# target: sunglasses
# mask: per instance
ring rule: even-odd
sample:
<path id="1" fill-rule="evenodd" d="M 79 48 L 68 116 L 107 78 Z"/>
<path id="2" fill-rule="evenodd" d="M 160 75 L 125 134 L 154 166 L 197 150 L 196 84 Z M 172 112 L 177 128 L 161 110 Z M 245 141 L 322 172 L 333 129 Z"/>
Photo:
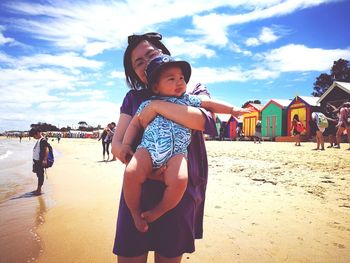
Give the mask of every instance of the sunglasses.
<path id="1" fill-rule="evenodd" d="M 128 36 L 128 45 L 132 44 L 136 42 L 138 42 L 142 40 L 149 39 L 160 40 L 162 39 L 162 35 L 158 33 L 154 32 L 150 32 L 140 35 L 136 35 L 136 34 Z"/>

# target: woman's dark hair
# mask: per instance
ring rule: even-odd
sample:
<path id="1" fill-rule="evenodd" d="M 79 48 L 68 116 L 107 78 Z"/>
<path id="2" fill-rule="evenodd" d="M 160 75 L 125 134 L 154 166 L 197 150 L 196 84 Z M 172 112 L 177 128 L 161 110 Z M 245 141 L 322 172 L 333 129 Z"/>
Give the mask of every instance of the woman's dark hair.
<path id="1" fill-rule="evenodd" d="M 295 114 L 293 118 L 293 120 L 299 121 L 299 117 L 298 114 Z"/>
<path id="2" fill-rule="evenodd" d="M 42 129 L 36 128 L 32 128 L 29 132 L 29 136 L 32 137 L 36 134 L 42 131 L 40 130 Z"/>
<path id="3" fill-rule="evenodd" d="M 162 39 L 162 35 L 158 33 L 152 33 L 146 33 L 142 35 L 130 35 L 128 38 L 128 46 L 125 51 L 124 56 L 124 68 L 126 79 L 127 84 L 130 88 L 135 90 L 140 89 L 145 87 L 145 85 L 139 78 L 136 74 L 132 66 L 131 58 L 131 54 L 135 47 L 145 40 L 155 47 L 162 50 L 162 53 L 165 54 L 170 55 L 169 51 L 160 40 Z"/>

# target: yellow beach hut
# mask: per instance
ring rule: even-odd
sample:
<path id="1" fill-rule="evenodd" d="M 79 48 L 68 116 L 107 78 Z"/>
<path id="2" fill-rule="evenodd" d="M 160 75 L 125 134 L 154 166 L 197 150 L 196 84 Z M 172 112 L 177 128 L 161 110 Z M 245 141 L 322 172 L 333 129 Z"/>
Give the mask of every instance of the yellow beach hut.
<path id="1" fill-rule="evenodd" d="M 263 108 L 263 105 L 259 104 L 250 103 L 246 105 L 245 108 L 251 108 L 254 110 L 250 113 L 243 114 L 243 127 L 244 135 L 248 137 L 250 137 L 254 136 L 255 131 L 255 127 L 258 120 L 261 120 L 261 112 Z"/>

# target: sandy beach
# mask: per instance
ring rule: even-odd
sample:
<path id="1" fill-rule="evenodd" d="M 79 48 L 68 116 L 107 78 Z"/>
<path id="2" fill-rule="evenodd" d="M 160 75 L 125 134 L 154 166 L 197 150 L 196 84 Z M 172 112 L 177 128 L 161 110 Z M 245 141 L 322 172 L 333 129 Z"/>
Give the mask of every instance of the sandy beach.
<path id="1" fill-rule="evenodd" d="M 343 144 L 341 149 L 326 149 L 326 151 L 313 151 L 315 143 L 302 143 L 302 147 L 296 147 L 291 143 L 264 142 L 260 145 L 249 142 L 228 142 L 207 141 L 207 148 L 209 159 L 209 176 L 204 223 L 204 239 L 196 241 L 196 253 L 184 255 L 183 262 L 331 262 L 350 262 L 350 152 L 346 150 L 348 145 Z M 49 179 L 45 182 L 43 195 L 37 198 L 43 200 L 52 200 L 53 205 L 40 212 L 40 222 L 35 229 L 39 245 L 39 256 L 26 260 L 43 263 L 58 262 L 116 262 L 116 257 L 112 252 L 118 206 L 124 166 L 118 161 L 110 162 L 102 162 L 102 148 L 100 143 L 94 140 L 64 139 L 59 144 L 52 142 L 53 147 L 61 152 L 61 156 L 55 161 L 54 167 L 49 170 Z M 148 262 L 153 262 L 153 255 L 150 254 Z"/>

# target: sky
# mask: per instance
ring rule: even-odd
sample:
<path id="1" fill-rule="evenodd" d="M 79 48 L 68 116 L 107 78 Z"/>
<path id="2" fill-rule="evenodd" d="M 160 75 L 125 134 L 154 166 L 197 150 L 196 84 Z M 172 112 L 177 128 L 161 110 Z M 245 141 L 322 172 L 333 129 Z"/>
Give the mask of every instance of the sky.
<path id="1" fill-rule="evenodd" d="M 213 98 L 226 101 L 239 107 L 249 100 L 260 100 L 264 105 L 271 99 L 291 99 L 297 96 L 311 96 L 316 78 L 322 73 L 329 73 L 334 61 L 342 58 L 350 61 L 350 1 L 332 0 L 315 0 L 311 1 L 293 0 L 226 0 L 181 0 L 67 1 L 29 1 L 1 0 L 0 5 L 0 132 L 11 130 L 29 130 L 32 123 L 47 122 L 60 128 L 68 126 L 76 128 L 81 120 L 93 126 L 105 126 L 111 121 L 117 122 L 122 101 L 129 89 L 126 85 L 123 66 L 123 57 L 128 35 L 155 31 L 163 34 L 163 41 L 175 58 L 188 61 L 193 68 L 189 88 L 199 82 L 207 86 Z"/>

